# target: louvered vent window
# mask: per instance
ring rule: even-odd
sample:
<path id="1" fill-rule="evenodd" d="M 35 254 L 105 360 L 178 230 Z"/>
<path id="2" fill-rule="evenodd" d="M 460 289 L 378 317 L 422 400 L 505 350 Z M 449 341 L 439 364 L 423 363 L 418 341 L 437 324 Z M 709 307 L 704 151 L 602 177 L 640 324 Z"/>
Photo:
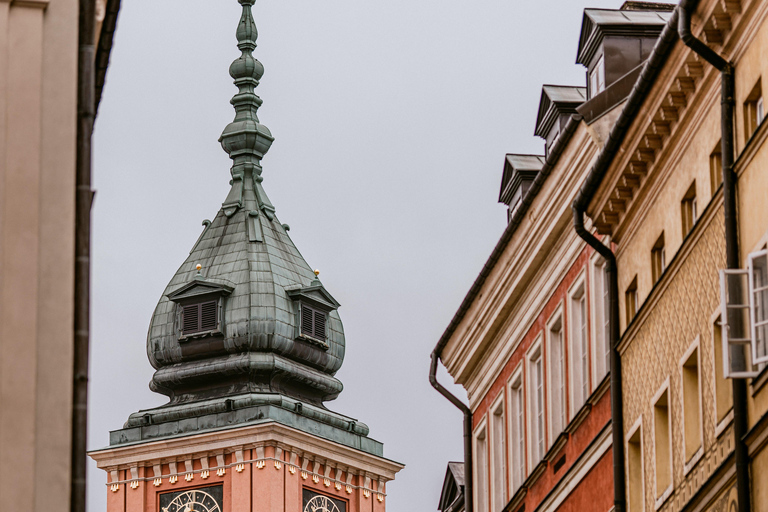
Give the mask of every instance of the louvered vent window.
<path id="1" fill-rule="evenodd" d="M 310 307 L 304 304 L 301 304 L 301 334 L 320 340 L 325 341 L 326 339 L 326 314 L 323 312 Z"/>
<path id="2" fill-rule="evenodd" d="M 200 332 L 215 330 L 218 326 L 217 317 L 217 300 L 187 305 L 183 306 L 183 334 L 190 334 Z"/>

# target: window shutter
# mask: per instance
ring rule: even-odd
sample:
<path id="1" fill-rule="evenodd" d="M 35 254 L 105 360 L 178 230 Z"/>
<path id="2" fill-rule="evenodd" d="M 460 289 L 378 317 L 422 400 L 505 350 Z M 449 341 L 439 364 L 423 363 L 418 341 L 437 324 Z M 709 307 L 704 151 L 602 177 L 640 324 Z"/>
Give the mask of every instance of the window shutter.
<path id="1" fill-rule="evenodd" d="M 326 322 L 325 317 L 325 313 L 320 311 L 314 310 L 314 337 L 320 340 L 326 340 L 326 330 L 325 326 Z"/>
<path id="2" fill-rule="evenodd" d="M 725 269 L 720 271 L 721 303 L 722 333 L 722 342 L 724 373 L 725 378 L 748 378 L 756 376 L 757 372 L 753 368 L 751 361 L 750 314 L 751 295 L 749 291 L 749 271 L 740 269 Z"/>
<path id="3" fill-rule="evenodd" d="M 312 309 L 307 306 L 302 304 L 301 307 L 301 333 L 308 336 L 313 336 L 313 313 Z"/>
<path id="4" fill-rule="evenodd" d="M 183 307 L 183 331 L 186 335 L 186 333 L 196 332 L 198 330 L 199 320 L 199 309 L 198 304 L 193 304 L 191 305 L 187 305 Z"/>
<path id="5" fill-rule="evenodd" d="M 207 331 L 217 329 L 217 301 L 210 301 L 200 304 L 201 313 L 199 318 L 201 319 L 199 329 L 201 331 Z"/>
<path id="6" fill-rule="evenodd" d="M 768 338 L 768 251 L 764 250 L 749 255 L 748 272 L 749 270 L 750 313 L 752 344 L 752 360 L 756 365 L 768 362 L 767 344 Z"/>

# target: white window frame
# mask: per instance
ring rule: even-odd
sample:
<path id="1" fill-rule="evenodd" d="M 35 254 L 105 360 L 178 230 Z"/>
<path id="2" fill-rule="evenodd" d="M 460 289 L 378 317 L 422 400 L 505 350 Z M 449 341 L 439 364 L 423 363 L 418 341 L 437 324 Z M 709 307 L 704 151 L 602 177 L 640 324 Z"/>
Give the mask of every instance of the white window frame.
<path id="1" fill-rule="evenodd" d="M 756 125 L 758 126 L 761 124 L 765 117 L 763 96 L 761 96 L 755 101 L 756 121 Z"/>
<path id="2" fill-rule="evenodd" d="M 605 75 L 604 56 L 600 55 L 595 65 L 589 73 L 590 92 L 590 98 L 592 98 L 606 89 L 605 82 Z"/>
<path id="3" fill-rule="evenodd" d="M 490 512 L 490 468 L 489 435 L 487 418 L 485 415 L 473 433 L 473 474 L 475 494 L 474 495 L 474 509 L 479 512 Z M 483 457 L 484 464 L 479 463 L 481 450 L 477 449 L 481 441 L 485 444 L 485 453 Z M 480 468 L 484 465 L 484 467 L 485 482 L 481 482 L 480 473 Z M 482 507 L 481 498 L 484 490 L 485 496 L 485 507 Z"/>
<path id="4" fill-rule="evenodd" d="M 547 373 L 547 393 L 549 437 L 549 445 L 550 447 L 567 425 L 569 417 L 568 410 L 567 361 L 566 346 L 565 325 L 562 300 L 548 320 L 546 327 L 546 339 L 547 345 L 546 349 Z M 553 339 L 552 335 L 558 322 L 559 326 L 560 362 L 555 359 L 556 352 L 553 348 Z M 560 411 L 555 410 L 556 401 L 554 397 L 560 391 Z M 557 422 L 555 418 L 559 412 L 560 417 L 561 429 L 556 429 Z M 560 369 L 559 383 L 554 383 L 555 375 Z M 556 388 L 560 385 L 561 390 Z M 559 362 L 560 368 L 557 368 Z"/>
<path id="5" fill-rule="evenodd" d="M 759 374 L 752 362 L 752 338 L 732 338 L 730 334 L 730 328 L 728 321 L 730 309 L 746 309 L 751 310 L 751 304 L 752 294 L 749 288 L 749 269 L 721 269 L 720 274 L 721 321 L 721 331 L 724 374 L 725 378 L 753 378 Z M 727 287 L 728 279 L 741 278 L 742 284 L 746 286 L 746 302 L 742 303 L 729 302 L 729 297 L 727 293 Z M 730 349 L 732 345 L 743 347 L 748 344 L 750 348 L 744 351 L 745 357 L 751 359 L 744 365 L 752 370 L 736 371 L 732 370 Z M 746 326 L 745 331 L 751 334 L 751 326 Z"/>
<path id="6" fill-rule="evenodd" d="M 611 285 L 607 273 L 607 262 L 599 253 L 595 253 L 591 260 L 591 292 L 590 296 L 591 302 L 591 334 L 590 338 L 592 345 L 591 350 L 594 355 L 592 367 L 593 383 L 593 391 L 610 371 L 610 303 L 606 304 L 606 297 L 610 301 L 610 291 L 606 296 L 606 287 Z M 606 356 L 604 360 L 605 367 L 602 372 L 599 362 L 602 358 L 602 353 Z M 600 283 L 602 287 L 598 286 L 598 276 L 600 276 Z"/>
<path id="7" fill-rule="evenodd" d="M 509 465 L 510 496 L 514 494 L 527 478 L 526 421 L 526 398 L 522 367 L 522 363 L 519 363 L 509 380 L 507 385 L 508 405 L 508 433 L 509 445 L 508 449 Z M 516 399 L 518 400 L 518 407 L 514 407 Z M 518 449 L 522 453 L 517 453 Z"/>
<path id="8" fill-rule="evenodd" d="M 546 375 L 544 353 L 542 339 L 540 334 L 526 354 L 528 389 L 528 430 L 530 434 L 528 438 L 529 468 L 535 468 L 545 455 L 547 446 L 547 435 L 546 414 L 547 404 L 545 400 L 545 389 Z"/>
<path id="9" fill-rule="evenodd" d="M 490 434 L 489 453 L 490 473 L 489 471 L 490 491 L 490 505 L 492 511 L 500 510 L 506 505 L 507 495 L 507 477 L 508 473 L 507 469 L 506 434 L 506 421 L 505 392 L 503 389 L 489 410 L 488 416 L 489 424 L 488 433 Z M 501 495 L 497 498 L 497 477 L 501 478 Z M 500 436 L 497 436 L 496 429 L 496 421 L 500 421 L 502 431 Z M 501 456 L 501 464 L 500 469 L 496 467 L 496 457 Z M 497 420 L 496 416 L 501 416 L 500 420 Z M 501 475 L 497 475 L 497 471 L 501 471 Z M 496 413 L 501 409 L 501 414 Z"/>
<path id="10" fill-rule="evenodd" d="M 629 443 L 631 438 L 634 437 L 635 433 L 639 432 L 640 442 L 640 474 L 641 484 L 640 488 L 641 494 L 640 494 L 643 506 L 640 512 L 645 509 L 645 472 L 644 463 L 645 459 L 644 454 L 644 435 L 641 415 L 630 428 L 624 440 L 625 448 L 625 454 L 629 453 Z M 629 457 L 625 456 L 626 493 L 628 510 L 631 502 L 631 494 L 630 483 L 631 474 L 629 464 L 630 464 Z M 630 509 L 629 512 L 637 512 Z"/>
<path id="11" fill-rule="evenodd" d="M 704 444 L 704 424 L 702 386 L 703 386 L 702 361 L 702 354 L 700 344 L 700 337 L 697 336 L 680 359 L 679 363 L 680 381 L 680 400 L 682 424 L 681 432 L 683 439 L 682 445 L 684 458 L 684 475 L 687 475 L 690 470 L 694 467 L 703 454 Z M 697 398 L 698 418 L 699 427 L 698 431 L 699 441 L 699 448 L 688 458 L 686 451 L 686 440 L 685 411 L 691 408 L 691 404 L 686 403 L 684 387 L 684 366 L 694 351 L 696 351 L 698 380 Z"/>
<path id="12" fill-rule="evenodd" d="M 717 363 L 716 355 L 714 352 L 720 351 L 722 357 L 722 344 L 723 330 L 721 318 L 721 307 L 719 306 L 710 317 L 710 345 L 713 349 L 712 366 L 713 375 L 712 382 L 713 404 L 713 416 L 715 424 L 715 433 L 717 437 L 724 431 L 733 419 L 733 406 L 732 401 L 730 409 L 725 415 L 722 420 L 718 420 Z M 717 322 L 720 328 L 720 346 L 718 346 L 715 337 L 715 328 Z M 723 377 L 727 383 L 728 379 L 723 372 Z M 722 363 L 720 369 L 724 369 Z"/>
<path id="13" fill-rule="evenodd" d="M 568 336 L 569 388 L 570 418 L 572 419 L 584 405 L 589 397 L 591 388 L 590 379 L 591 360 L 589 334 L 589 313 L 587 309 L 589 303 L 587 285 L 583 271 L 580 276 L 575 280 L 568 293 L 568 305 L 567 314 Z M 578 301 L 582 301 L 585 309 L 583 316 L 583 326 L 575 321 L 576 309 L 573 303 Z M 578 340 L 576 335 L 577 325 L 579 330 L 584 329 L 583 337 Z M 579 351 L 575 350 L 577 341 L 581 341 Z M 582 376 L 582 381 L 576 382 L 577 373 Z M 575 361 L 578 356 L 579 360 Z"/>
<path id="14" fill-rule="evenodd" d="M 653 415 L 654 455 L 654 484 L 655 492 L 654 497 L 656 501 L 656 509 L 660 508 L 661 506 L 671 494 L 674 486 L 673 457 L 673 445 L 672 418 L 673 414 L 672 407 L 672 396 L 670 388 L 670 380 L 668 376 L 667 378 L 652 399 Z M 667 407 L 668 423 L 667 427 L 668 431 L 669 474 L 670 482 L 666 488 L 662 490 L 658 489 L 657 485 L 658 481 L 656 458 L 656 443 L 658 442 L 656 430 L 655 406 L 665 391 L 667 394 Z"/>
<path id="15" fill-rule="evenodd" d="M 768 250 L 761 250 L 748 254 L 748 261 L 749 302 L 752 357 L 753 365 L 760 365 L 768 362 L 768 338 L 766 331 L 768 327 L 768 311 L 765 311 L 768 307 L 765 300 L 760 300 L 759 292 L 764 292 L 768 295 L 768 283 L 755 283 L 755 262 L 758 258 L 762 258 L 766 259 L 766 267 L 768 273 Z M 755 316 L 756 311 L 760 306 L 764 310 L 763 319 L 759 320 Z M 759 355 L 759 349 L 761 345 L 763 349 L 763 355 Z M 758 327 L 764 327 L 763 331 L 758 331 Z"/>

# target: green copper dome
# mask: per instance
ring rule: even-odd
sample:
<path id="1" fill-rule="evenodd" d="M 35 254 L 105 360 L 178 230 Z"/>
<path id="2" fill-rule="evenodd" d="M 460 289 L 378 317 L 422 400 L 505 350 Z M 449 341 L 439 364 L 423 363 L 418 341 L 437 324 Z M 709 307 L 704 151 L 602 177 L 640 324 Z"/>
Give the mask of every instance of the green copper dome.
<path id="1" fill-rule="evenodd" d="M 287 225 L 281 224 L 262 186 L 261 161 L 274 140 L 268 128 L 259 122 L 257 111 L 263 101 L 254 93 L 264 68 L 253 56 L 257 34 L 251 11 L 254 0 L 238 0 L 244 9 L 236 34 L 241 55 L 229 68 L 239 92 L 230 100 L 236 111 L 235 118 L 224 130 L 219 141 L 232 160 L 230 192 L 213 220 L 203 222 L 205 228 L 184 262 L 168 284 L 153 314 L 147 340 L 147 354 L 155 371 L 149 388 L 171 398 L 167 405 L 131 414 L 123 429 L 111 432 L 111 445 L 144 441 L 265 421 L 277 421 L 380 456 L 381 444 L 367 437 L 368 427 L 356 420 L 329 411 L 322 403 L 337 397 L 344 387 L 334 376 L 343 363 L 345 348 L 343 328 L 337 310 L 340 304 L 331 296 L 289 238 Z"/>

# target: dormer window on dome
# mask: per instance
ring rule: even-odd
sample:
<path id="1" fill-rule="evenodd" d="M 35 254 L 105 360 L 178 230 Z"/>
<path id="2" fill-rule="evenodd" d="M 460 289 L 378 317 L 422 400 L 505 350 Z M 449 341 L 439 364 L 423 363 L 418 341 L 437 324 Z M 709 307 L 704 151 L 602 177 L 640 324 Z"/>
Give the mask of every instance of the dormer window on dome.
<path id="1" fill-rule="evenodd" d="M 294 302 L 297 320 L 296 338 L 318 345 L 326 349 L 329 347 L 327 343 L 328 333 L 328 314 L 332 311 L 337 309 L 340 305 L 325 289 L 316 277 L 308 287 L 293 287 L 285 289 L 287 294 Z"/>
<path id="2" fill-rule="evenodd" d="M 199 274 L 191 282 L 183 286 L 168 296 L 171 301 L 177 304 L 176 311 L 176 324 L 180 341 L 186 339 L 222 333 L 222 311 L 223 305 L 222 298 L 228 295 L 235 289 L 231 285 L 208 281 Z"/>

